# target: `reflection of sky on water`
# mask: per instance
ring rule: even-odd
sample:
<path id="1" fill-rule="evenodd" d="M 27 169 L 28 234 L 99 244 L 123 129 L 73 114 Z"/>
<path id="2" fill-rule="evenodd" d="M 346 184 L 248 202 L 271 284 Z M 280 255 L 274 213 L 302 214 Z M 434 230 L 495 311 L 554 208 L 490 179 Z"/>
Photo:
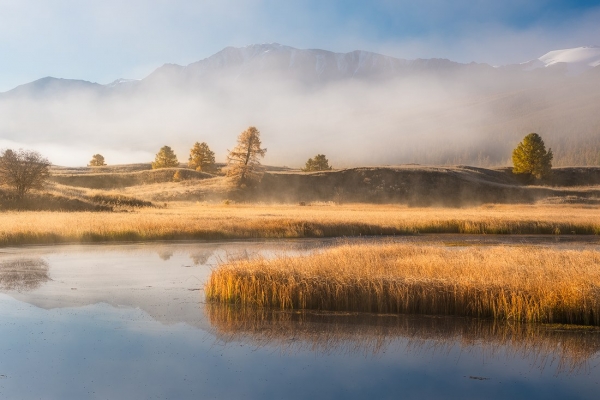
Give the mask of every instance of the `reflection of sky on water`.
<path id="1" fill-rule="evenodd" d="M 434 336 L 415 347 L 411 338 L 401 336 L 388 341 L 382 351 L 375 353 L 331 350 L 326 352 L 300 346 L 286 352 L 279 343 L 257 345 L 251 341 L 237 340 L 222 341 L 206 319 L 201 292 L 193 290 L 201 284 L 190 276 L 205 277 L 210 269 L 193 265 L 195 254 L 211 263 L 227 254 L 242 255 L 245 245 L 204 244 L 162 245 L 61 248 L 38 248 L 8 251 L 10 258 L 23 253 L 46 260 L 52 280 L 29 292 L 7 292 L 0 295 L 0 399 L 66 399 L 107 398 L 147 399 L 218 398 L 230 399 L 263 398 L 284 399 L 325 398 L 461 398 L 594 398 L 600 388 L 600 357 L 591 357 L 588 368 L 572 373 L 559 373 L 558 364 L 550 360 L 540 367 L 538 360 L 520 355 L 501 345 L 492 353 L 477 341 L 468 346 L 457 343 L 440 346 Z M 281 245 L 275 242 L 258 246 L 265 251 L 280 251 Z M 160 259 L 161 251 L 172 251 L 168 260 Z M 346 349 L 350 336 L 340 342 L 339 349 Z M 259 248 L 253 244 L 248 246 L 250 252 Z M 471 375 L 489 380 L 470 379 Z"/>
<path id="2" fill-rule="evenodd" d="M 493 359 L 485 358 L 476 346 L 467 352 L 455 346 L 445 351 L 423 348 L 418 351 L 406 350 L 406 338 L 395 341 L 383 352 L 374 356 L 354 353 L 338 353 L 322 354 L 309 351 L 281 352 L 276 348 L 242 345 L 234 342 L 223 344 L 208 333 L 185 324 L 165 325 L 155 321 L 141 310 L 99 304 L 78 308 L 44 310 L 12 299 L 6 295 L 0 295 L 0 310 L 3 322 L 0 326 L 0 374 L 8 376 L 0 381 L 0 398 L 126 398 L 130 399 L 179 398 L 327 398 L 483 398 L 591 398 L 598 389 L 598 370 L 594 368 L 581 375 L 555 375 L 554 368 L 532 369 L 530 360 L 506 356 L 501 350 Z M 486 377 L 490 380 L 474 380 L 468 376 Z"/>

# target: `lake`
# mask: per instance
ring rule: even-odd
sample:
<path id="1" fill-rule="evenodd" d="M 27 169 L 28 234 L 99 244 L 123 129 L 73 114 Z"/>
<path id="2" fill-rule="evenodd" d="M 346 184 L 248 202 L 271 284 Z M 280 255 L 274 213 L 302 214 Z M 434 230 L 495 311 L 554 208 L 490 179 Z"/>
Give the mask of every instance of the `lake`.
<path id="1" fill-rule="evenodd" d="M 307 398 L 358 399 L 370 398 L 543 399 L 596 399 L 600 390 L 600 330 L 594 329 L 492 322 L 450 317 L 247 310 L 205 303 L 202 288 L 212 268 L 225 259 L 301 253 L 339 244 L 341 240 L 302 240 L 163 243 L 45 246 L 0 249 L 0 398 L 13 399 L 303 399 Z M 410 241 L 432 241 L 451 246 L 513 244 L 600 249 L 600 241 L 597 237 L 476 236 L 432 235 L 385 240 Z"/>

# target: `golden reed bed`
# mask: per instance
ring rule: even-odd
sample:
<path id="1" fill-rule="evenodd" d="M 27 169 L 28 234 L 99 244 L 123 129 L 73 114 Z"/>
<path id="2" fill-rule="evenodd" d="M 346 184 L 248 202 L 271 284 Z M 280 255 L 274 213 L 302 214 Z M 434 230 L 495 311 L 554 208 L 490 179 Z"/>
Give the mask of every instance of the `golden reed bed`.
<path id="1" fill-rule="evenodd" d="M 240 205 L 170 204 L 166 209 L 146 209 L 129 213 L 86 212 L 0 212 L 0 246 L 26 244 L 47 244 L 73 242 L 211 239 L 332 237 L 368 235 L 394 235 L 426 233 L 498 234 L 600 234 L 600 216 L 599 209 L 565 205 L 555 206 L 498 205 L 461 209 L 435 208 L 412 208 L 404 206 L 352 204 L 346 205 L 313 205 L 309 206 L 285 205 Z"/>
<path id="2" fill-rule="evenodd" d="M 530 246 L 516 247 L 503 246 L 491 247 L 445 248 L 437 245 L 391 244 L 346 245 L 311 255 L 235 261 L 221 265 L 213 271 L 205 287 L 207 299 L 219 302 L 239 304 L 243 306 L 269 307 L 281 309 L 303 309 L 384 313 L 406 313 L 463 316 L 532 322 L 600 325 L 600 251 L 562 250 Z"/>

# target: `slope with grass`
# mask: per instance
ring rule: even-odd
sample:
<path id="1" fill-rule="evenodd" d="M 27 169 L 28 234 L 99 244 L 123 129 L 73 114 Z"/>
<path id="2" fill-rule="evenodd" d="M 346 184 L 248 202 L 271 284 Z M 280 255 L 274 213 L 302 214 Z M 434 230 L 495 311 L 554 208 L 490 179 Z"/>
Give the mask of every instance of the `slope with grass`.
<path id="1" fill-rule="evenodd" d="M 175 173 L 179 173 L 180 179 L 187 180 L 199 180 L 213 177 L 213 175 L 185 168 L 165 168 L 153 170 L 141 170 L 135 171 L 119 172 L 109 169 L 102 170 L 101 168 L 96 167 L 87 171 L 69 170 L 62 170 L 54 171 L 50 179 L 53 182 L 69 186 L 83 187 L 94 189 L 113 189 L 157 183 L 174 182 Z"/>
<path id="2" fill-rule="evenodd" d="M 488 169 L 464 166 L 442 167 L 407 165 L 408 166 L 358 168 L 310 173 L 285 172 L 265 174 L 260 185 L 251 195 L 254 200 L 279 202 L 312 201 L 361 202 L 368 203 L 399 203 L 414 206 L 448 206 L 452 207 L 471 206 L 487 203 L 532 203 L 548 198 L 566 197 L 586 199 L 600 199 L 600 168 L 556 168 L 552 177 L 543 181 L 533 181 L 523 177 L 513 175 L 510 169 Z"/>
<path id="3" fill-rule="evenodd" d="M 593 203 L 600 198 L 600 167 L 555 168 L 551 178 L 539 182 L 513 175 L 509 168 L 489 169 L 464 166 L 444 167 L 409 165 L 392 167 L 367 167 L 308 173 L 287 169 L 268 168 L 260 184 L 253 189 L 239 190 L 224 176 L 207 174 L 187 169 L 137 170 L 124 171 L 123 167 L 101 170 L 94 168 L 75 170 L 56 170 L 52 178 L 57 190 L 66 191 L 70 188 L 103 189 L 150 201 L 221 201 L 227 199 L 244 202 L 260 202 L 291 203 L 320 201 L 407 204 L 413 206 L 472 206 L 487 203 L 532 203 L 546 199 L 569 198 L 571 202 Z M 180 182 L 174 182 L 173 175 L 179 170 Z"/>

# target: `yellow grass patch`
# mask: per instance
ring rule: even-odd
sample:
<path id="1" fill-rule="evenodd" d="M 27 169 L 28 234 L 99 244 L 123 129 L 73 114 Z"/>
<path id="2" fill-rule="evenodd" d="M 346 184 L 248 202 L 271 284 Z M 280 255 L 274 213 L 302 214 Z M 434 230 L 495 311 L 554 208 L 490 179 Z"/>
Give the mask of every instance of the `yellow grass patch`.
<path id="1" fill-rule="evenodd" d="M 211 275 L 204 289 L 209 300 L 251 306 L 287 309 L 314 309 L 319 310 L 452 315 L 534 322 L 600 325 L 600 251 L 560 250 L 529 246 L 512 247 L 506 246 L 479 248 L 450 248 L 432 245 L 398 244 L 347 245 L 306 256 L 235 261 L 219 266 Z"/>
<path id="2" fill-rule="evenodd" d="M 218 205 L 185 203 L 181 205 L 170 204 L 164 209 L 147 209 L 126 213 L 72 212 L 0 212 L 0 245 L 34 244 L 91 241 L 165 240 L 202 239 L 271 238 L 334 237 L 368 235 L 394 235 L 428 233 L 504 234 L 600 234 L 600 215 L 598 209 L 564 205 L 531 206 L 511 205 L 484 206 L 465 209 L 431 208 L 412 208 L 404 206 L 351 204 L 347 205 Z"/>

